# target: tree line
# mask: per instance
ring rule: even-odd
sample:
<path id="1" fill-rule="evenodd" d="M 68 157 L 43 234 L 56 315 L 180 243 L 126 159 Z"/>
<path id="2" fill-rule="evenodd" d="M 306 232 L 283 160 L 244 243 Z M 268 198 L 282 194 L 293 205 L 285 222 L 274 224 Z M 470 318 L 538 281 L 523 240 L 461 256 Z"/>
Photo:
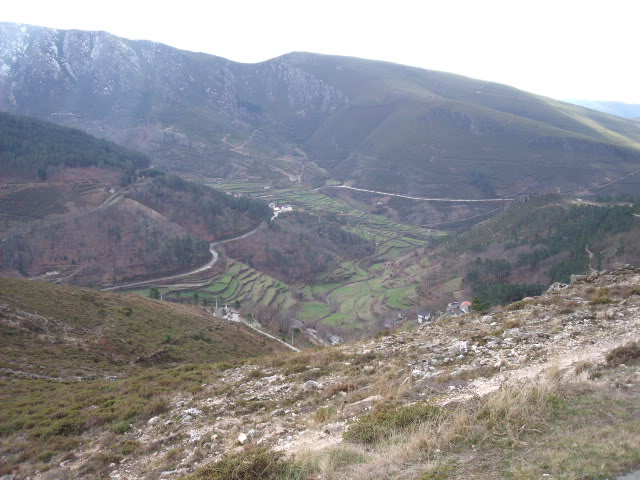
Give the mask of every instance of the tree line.
<path id="1" fill-rule="evenodd" d="M 135 176 L 135 171 L 149 166 L 149 158 L 145 155 L 125 148 L 103 139 L 99 139 L 77 129 L 63 127 L 47 122 L 0 112 L 0 169 L 5 172 L 46 180 L 52 169 L 59 167 L 93 167 L 118 169 L 123 171 L 123 182 L 131 181 Z"/>

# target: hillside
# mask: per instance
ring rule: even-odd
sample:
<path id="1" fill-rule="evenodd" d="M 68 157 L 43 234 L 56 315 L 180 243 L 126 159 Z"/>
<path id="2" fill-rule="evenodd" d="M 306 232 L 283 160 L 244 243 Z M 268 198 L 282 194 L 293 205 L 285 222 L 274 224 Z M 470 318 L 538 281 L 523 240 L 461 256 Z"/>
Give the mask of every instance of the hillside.
<path id="1" fill-rule="evenodd" d="M 640 271 L 631 268 L 574 277 L 570 285 L 558 284 L 542 295 L 482 314 L 440 318 L 409 332 L 387 332 L 372 340 L 300 353 L 264 357 L 222 368 L 205 364 L 142 377 L 116 378 L 110 383 L 4 379 L 1 411 L 8 412 L 1 429 L 2 473 L 13 473 L 19 478 L 156 478 L 284 480 L 367 480 L 381 477 L 414 480 L 440 479 L 557 478 L 613 478 L 640 466 L 639 386 L 637 374 L 640 358 Z M 149 401 L 130 401 L 134 392 Z M 122 400 L 129 400 L 131 415 L 123 409 Z"/>
<path id="2" fill-rule="evenodd" d="M 64 168 L 83 167 L 93 167 L 120 170 L 123 177 L 123 183 L 129 182 L 129 178 L 136 170 L 148 167 L 149 159 L 144 155 L 121 147 L 111 142 L 98 139 L 79 130 L 59 126 L 52 123 L 0 112 L 0 171 L 2 175 L 21 176 L 28 178 L 44 180 Z"/>
<path id="3" fill-rule="evenodd" d="M 205 264 L 211 256 L 207 242 L 240 235 L 253 229 L 271 215 L 268 206 L 262 202 L 245 198 L 238 198 L 184 180 L 151 168 L 147 157 L 74 129 L 24 117 L 0 114 L 0 140 L 6 148 L 0 155 L 0 259 L 0 273 L 4 276 L 29 276 L 58 282 L 88 285 L 108 285 L 138 278 L 190 271 Z"/>
<path id="4" fill-rule="evenodd" d="M 601 101 L 579 100 L 569 99 L 568 102 L 581 106 L 606 113 L 636 120 L 640 118 L 640 105 L 613 101 Z"/>
<path id="5" fill-rule="evenodd" d="M 549 195 L 518 204 L 463 233 L 448 237 L 420 263 L 425 273 L 423 284 L 419 289 L 420 304 L 429 309 L 442 309 L 450 301 L 461 301 L 477 297 L 486 305 L 505 304 L 539 292 L 554 282 L 567 282 L 572 274 L 580 274 L 605 268 L 616 268 L 626 264 L 638 266 L 639 254 L 635 240 L 640 233 L 640 208 L 632 200 L 624 202 L 612 200 L 590 201 Z"/>
<path id="6" fill-rule="evenodd" d="M 137 296 L 104 293 L 89 289 L 56 285 L 45 282 L 0 278 L 0 303 L 2 307 L 2 371 L 6 374 L 13 372 L 18 376 L 66 379 L 127 374 L 134 368 L 150 366 L 169 367 L 185 363 L 210 363 L 233 360 L 282 349 L 247 329 L 226 324 L 202 309 L 146 299 Z"/>
<path id="7" fill-rule="evenodd" d="M 509 196 L 523 193 L 569 191 L 607 183 L 640 169 L 640 126 L 635 122 L 528 93 L 507 86 L 445 73 L 362 59 L 302 53 L 292 53 L 257 64 L 241 64 L 210 55 L 182 51 L 157 43 L 122 39 L 104 32 L 67 31 L 4 23 L 0 25 L 0 109 L 35 116 L 82 129 L 151 155 L 160 167 L 174 171 L 195 172 L 201 176 L 267 180 L 279 184 L 293 182 L 319 186 L 329 179 L 372 190 L 422 196 L 466 199 Z M 638 190 L 635 184 L 615 184 L 618 190 Z"/>
<path id="8" fill-rule="evenodd" d="M 340 223 L 307 214 L 295 213 L 286 215 L 278 221 L 271 222 L 268 228 L 249 238 L 225 245 L 224 250 L 227 255 L 246 264 L 251 267 L 286 282 L 293 283 L 315 283 L 322 274 L 327 274 L 335 270 L 342 260 L 362 259 L 375 253 L 375 245 L 373 241 L 346 230 Z"/>
<path id="9" fill-rule="evenodd" d="M 9 473 L 27 460 L 46 463 L 56 452 L 72 450 L 86 430 L 99 435 L 128 428 L 126 422 L 143 421 L 166 409 L 168 398 L 197 378 L 204 367 L 209 373 L 223 363 L 283 350 L 281 345 L 240 325 L 230 325 L 201 309 L 122 295 L 24 280 L 0 279 L 0 401 L 3 413 L 0 417 L 0 474 Z M 18 438 L 19 450 L 9 447 Z"/>

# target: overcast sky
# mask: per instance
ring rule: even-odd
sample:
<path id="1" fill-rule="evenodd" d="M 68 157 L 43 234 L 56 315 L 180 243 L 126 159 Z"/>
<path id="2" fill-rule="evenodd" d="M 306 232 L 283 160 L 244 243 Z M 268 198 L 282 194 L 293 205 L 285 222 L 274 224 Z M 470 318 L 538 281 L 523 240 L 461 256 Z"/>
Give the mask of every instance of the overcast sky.
<path id="1" fill-rule="evenodd" d="M 522 89 L 562 99 L 572 98 L 640 103 L 640 0 L 634 0 L 422 0 L 409 1 L 401 0 L 314 0 L 201 0 L 114 0 L 97 2 L 89 0 L 2 0 L 0 20 L 68 29 L 103 30 L 129 38 L 159 41 L 179 48 L 205 52 L 244 62 L 262 61 L 292 51 L 306 51 L 378 59 L 461 74 L 512 85 Z"/>

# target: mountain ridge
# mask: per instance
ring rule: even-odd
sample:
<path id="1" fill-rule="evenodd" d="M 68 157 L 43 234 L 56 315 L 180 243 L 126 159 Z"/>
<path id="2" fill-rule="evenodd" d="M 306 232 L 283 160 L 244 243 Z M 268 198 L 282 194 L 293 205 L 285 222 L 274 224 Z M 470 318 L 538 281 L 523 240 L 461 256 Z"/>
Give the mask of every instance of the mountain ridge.
<path id="1" fill-rule="evenodd" d="M 144 40 L 131 41 L 103 33 L 34 28 L 3 23 L 0 28 L 0 109 L 30 114 L 80 128 L 149 154 L 158 165 L 176 171 L 196 171 L 209 176 L 236 178 L 259 177 L 284 182 L 294 176 L 315 187 L 332 178 L 375 190 L 446 197 L 454 189 L 473 199 L 483 195 L 475 174 L 483 171 L 490 188 L 504 194 L 520 191 L 524 184 L 529 192 L 565 190 L 595 185 L 601 177 L 618 177 L 640 165 L 640 127 L 636 123 L 487 81 L 375 60 L 294 52 L 253 64 L 240 63 L 203 53 L 195 53 Z"/>

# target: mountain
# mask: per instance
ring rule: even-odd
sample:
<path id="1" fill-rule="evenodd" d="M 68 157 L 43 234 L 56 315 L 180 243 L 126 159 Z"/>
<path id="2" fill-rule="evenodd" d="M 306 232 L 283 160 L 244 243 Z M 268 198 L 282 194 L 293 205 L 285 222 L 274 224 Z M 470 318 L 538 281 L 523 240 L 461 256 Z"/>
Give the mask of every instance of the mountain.
<path id="1" fill-rule="evenodd" d="M 610 101 L 577 100 L 576 100 L 573 99 L 567 100 L 567 102 L 587 108 L 610 114 L 632 119 L 640 119 L 640 104 L 631 104 L 622 102 Z"/>
<path id="2" fill-rule="evenodd" d="M 15 478 L 250 480 L 492 479 L 505 478 L 614 478 L 637 469 L 640 462 L 640 392 L 637 373 L 640 363 L 640 271 L 629 268 L 574 277 L 570 285 L 556 285 L 544 294 L 498 309 L 456 317 L 446 315 L 408 331 L 383 332 L 375 339 L 319 349 L 237 359 L 241 347 L 256 354 L 274 347 L 269 342 L 261 346 L 243 330 L 183 306 L 33 282 L 0 280 L 0 318 L 3 368 L 0 373 L 0 474 Z"/>
<path id="3" fill-rule="evenodd" d="M 624 119 L 521 91 L 512 87 L 450 74 L 377 61 L 296 52 L 256 64 L 242 64 L 211 55 L 182 51 L 155 42 L 126 40 L 103 32 L 67 31 L 6 23 L 0 24 L 0 109 L 35 116 L 78 128 L 146 153 L 162 168 L 207 176 L 264 179 L 320 185 L 332 178 L 356 187 L 421 196 L 471 198 L 513 195 L 523 192 L 547 192 L 568 191 L 604 184 L 640 169 L 640 125 Z M 619 188 L 637 189 L 635 184 Z"/>
<path id="4" fill-rule="evenodd" d="M 208 242 L 240 235 L 253 229 L 271 214 L 267 205 L 259 201 L 236 197 L 148 168 L 148 157 L 75 129 L 5 113 L 0 113 L 0 275 L 9 276 L 20 275 L 60 282 L 90 285 L 108 285 L 142 277 L 167 275 L 191 270 L 206 263 L 211 257 Z"/>

